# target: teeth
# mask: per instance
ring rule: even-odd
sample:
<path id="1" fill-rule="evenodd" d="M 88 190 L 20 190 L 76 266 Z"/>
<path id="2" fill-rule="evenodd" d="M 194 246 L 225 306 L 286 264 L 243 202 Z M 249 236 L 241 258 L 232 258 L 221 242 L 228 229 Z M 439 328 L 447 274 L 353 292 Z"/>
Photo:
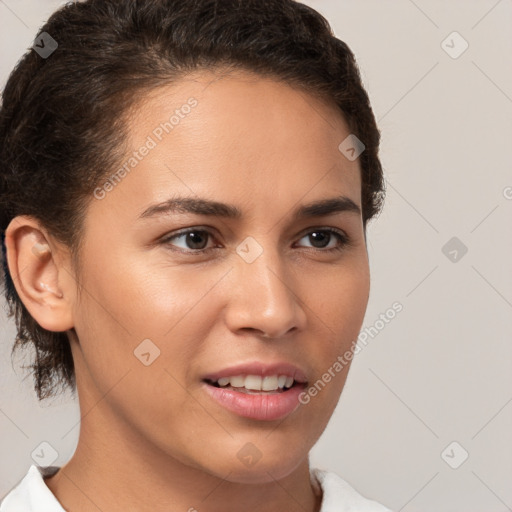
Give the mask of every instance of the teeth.
<path id="1" fill-rule="evenodd" d="M 245 385 L 245 379 L 241 374 L 240 376 L 236 376 L 230 377 L 230 383 L 232 387 L 244 387 Z"/>
<path id="2" fill-rule="evenodd" d="M 223 378 L 219 378 L 218 381 L 219 386 L 223 387 L 224 386 L 228 385 L 230 381 L 230 378 L 228 377 L 221 377 Z"/>
<path id="3" fill-rule="evenodd" d="M 278 376 L 267 376 L 262 379 L 262 384 L 261 389 L 264 391 L 270 391 L 278 389 Z"/>
<path id="4" fill-rule="evenodd" d="M 275 391 L 279 389 L 288 388 L 292 387 L 294 380 L 293 378 L 285 375 L 275 375 L 263 377 L 256 375 L 239 375 L 235 376 L 218 378 L 217 382 L 220 387 L 225 387 L 229 385 L 235 388 L 245 388 L 249 390 L 260 391 Z"/>
<path id="5" fill-rule="evenodd" d="M 262 389 L 262 377 L 253 375 L 248 375 L 245 379 L 244 388 L 259 391 Z"/>

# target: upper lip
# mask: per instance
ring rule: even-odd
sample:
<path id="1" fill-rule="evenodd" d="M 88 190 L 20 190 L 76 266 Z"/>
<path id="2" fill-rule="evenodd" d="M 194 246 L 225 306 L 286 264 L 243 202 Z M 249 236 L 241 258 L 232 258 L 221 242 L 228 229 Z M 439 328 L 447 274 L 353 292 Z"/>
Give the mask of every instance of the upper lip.
<path id="1" fill-rule="evenodd" d="M 254 362 L 244 363 L 232 366 L 216 371 L 204 376 L 203 380 L 217 381 L 219 379 L 223 377 L 229 377 L 241 375 L 257 375 L 263 377 L 277 375 L 284 375 L 292 378 L 299 383 L 306 383 L 307 379 L 305 372 L 298 367 L 292 364 L 284 362 L 272 363 L 266 363 L 255 361 Z"/>

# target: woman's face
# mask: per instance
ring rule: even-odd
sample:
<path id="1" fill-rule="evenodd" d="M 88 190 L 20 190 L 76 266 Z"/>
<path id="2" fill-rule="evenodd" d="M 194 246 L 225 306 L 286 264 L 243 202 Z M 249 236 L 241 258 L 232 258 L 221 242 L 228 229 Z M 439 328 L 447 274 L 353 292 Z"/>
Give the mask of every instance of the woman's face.
<path id="1" fill-rule="evenodd" d="M 296 215 L 315 202 L 346 198 L 361 208 L 361 180 L 358 160 L 348 160 L 337 147 L 351 134 L 340 114 L 332 107 L 285 84 L 240 72 L 220 77 L 200 71 L 191 78 L 151 92 L 130 123 L 129 152 L 119 166 L 128 163 L 107 185 L 97 189 L 86 216 L 81 295 L 71 307 L 79 345 L 73 344 L 80 400 L 93 424 L 96 404 L 100 402 L 103 418 L 108 417 L 103 438 L 118 442 L 134 441 L 143 454 L 155 449 L 187 465 L 236 482 L 262 482 L 288 475 L 301 464 L 329 421 L 347 377 L 348 367 L 336 373 L 307 404 L 298 402 L 299 393 L 321 379 L 357 338 L 365 313 L 369 292 L 369 268 L 361 214 L 357 209 L 338 208 L 328 213 L 312 208 Z M 196 212 L 188 211 L 192 202 L 167 210 L 152 207 L 179 198 L 196 202 Z M 296 381 L 290 390 L 274 390 L 294 376 Z M 271 391 L 251 391 L 261 383 Z"/>

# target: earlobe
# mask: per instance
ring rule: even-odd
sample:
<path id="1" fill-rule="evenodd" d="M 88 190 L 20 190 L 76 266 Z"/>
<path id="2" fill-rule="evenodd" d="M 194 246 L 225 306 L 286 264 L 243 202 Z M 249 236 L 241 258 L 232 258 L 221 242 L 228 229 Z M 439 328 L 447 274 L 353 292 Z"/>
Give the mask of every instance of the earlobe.
<path id="1" fill-rule="evenodd" d="M 11 221 L 5 233 L 6 254 L 8 268 L 18 295 L 30 314 L 39 325 L 48 331 L 61 332 L 73 328 L 73 322 L 70 302 L 62 288 L 68 274 L 61 266 L 62 262 L 58 255 L 58 249 L 56 244 L 51 244 L 49 235 L 41 225 L 38 220 L 28 216 L 18 216 Z"/>

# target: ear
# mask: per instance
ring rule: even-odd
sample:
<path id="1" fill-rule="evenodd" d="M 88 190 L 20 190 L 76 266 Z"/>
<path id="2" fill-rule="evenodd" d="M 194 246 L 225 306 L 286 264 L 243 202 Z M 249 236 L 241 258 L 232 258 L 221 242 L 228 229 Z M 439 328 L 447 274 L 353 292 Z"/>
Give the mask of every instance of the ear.
<path id="1" fill-rule="evenodd" d="M 44 329 L 55 332 L 66 331 L 73 328 L 72 308 L 76 289 L 76 284 L 69 261 L 69 252 L 62 245 L 54 241 L 38 220 L 31 216 L 16 216 L 10 223 L 5 232 L 6 255 L 8 268 L 17 292 L 22 302 L 36 322 Z"/>

